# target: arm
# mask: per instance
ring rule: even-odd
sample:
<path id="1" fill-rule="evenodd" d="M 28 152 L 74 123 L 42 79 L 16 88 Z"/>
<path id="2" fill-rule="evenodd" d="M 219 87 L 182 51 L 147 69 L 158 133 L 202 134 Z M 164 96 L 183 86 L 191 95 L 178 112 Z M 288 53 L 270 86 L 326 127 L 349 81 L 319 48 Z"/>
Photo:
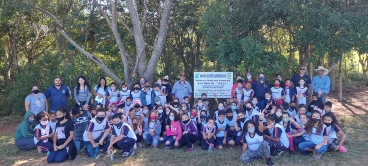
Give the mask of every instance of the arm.
<path id="1" fill-rule="evenodd" d="M 177 124 L 179 124 L 177 128 L 178 132 L 178 136 L 176 138 L 177 143 L 182 137 L 182 129 L 180 123 L 180 122 L 179 120 Z"/>
<path id="2" fill-rule="evenodd" d="M 235 121 L 234 126 L 236 131 L 242 130 L 240 129 L 242 128 L 238 127 L 238 123 L 236 122 Z"/>
<path id="3" fill-rule="evenodd" d="M 189 82 L 188 83 L 189 88 L 188 86 L 189 93 L 188 91 L 189 95 L 188 96 L 190 102 L 192 96 L 193 90 Z"/>
<path id="4" fill-rule="evenodd" d="M 217 104 L 219 103 L 216 95 L 216 92 L 213 92 L 213 95 L 215 100 Z"/>
<path id="5" fill-rule="evenodd" d="M 26 111 L 30 111 L 30 102 L 26 101 L 25 104 L 25 109 Z M 46 101 L 46 100 L 45 99 L 45 101 Z"/>
<path id="6" fill-rule="evenodd" d="M 290 117 L 289 119 L 291 124 L 295 126 L 294 127 L 297 129 L 300 129 L 302 127 L 293 119 L 295 118 Z"/>
<path id="7" fill-rule="evenodd" d="M 101 145 L 103 145 L 103 142 L 108 135 L 110 134 L 111 130 L 111 128 L 109 124 L 107 130 L 106 128 L 104 134 L 100 140 L 99 143 Z"/>
<path id="8" fill-rule="evenodd" d="M 175 94 L 177 90 L 177 83 L 175 83 L 172 89 L 172 100 L 176 99 L 175 98 Z"/>
<path id="9" fill-rule="evenodd" d="M 46 98 L 45 99 L 45 111 L 48 112 L 48 102 Z"/>
<path id="10" fill-rule="evenodd" d="M 214 132 L 210 132 L 207 136 L 208 139 L 214 136 L 217 131 L 216 131 L 216 128 L 212 130 L 215 130 Z"/>
<path id="11" fill-rule="evenodd" d="M 60 149 L 62 149 L 69 144 L 69 142 L 73 140 L 74 136 L 74 131 L 70 131 L 70 134 L 68 138 L 62 146 L 61 144 L 62 148 L 60 146 Z"/>
<path id="12" fill-rule="evenodd" d="M 110 146 L 114 145 L 115 143 L 121 140 L 126 136 L 122 134 L 121 135 L 117 137 L 114 135 L 113 134 L 114 139 L 111 139 L 110 137 Z"/>
<path id="13" fill-rule="evenodd" d="M 247 143 L 243 143 L 242 149 L 243 153 L 246 151 L 248 146 L 247 147 Z M 244 138 L 244 140 L 245 140 L 245 139 Z"/>
<path id="14" fill-rule="evenodd" d="M 96 144 L 92 136 L 92 132 L 88 131 L 87 130 L 87 135 L 88 139 L 91 143 L 93 146 L 94 148 L 95 146 L 94 145 Z"/>
<path id="15" fill-rule="evenodd" d="M 87 87 L 86 90 L 87 91 L 88 91 L 87 95 L 86 104 L 87 106 L 89 102 L 90 102 L 91 92 L 89 89 L 91 87 Z"/>
<path id="16" fill-rule="evenodd" d="M 283 99 L 287 96 L 286 95 L 285 89 L 284 91 L 283 89 L 281 93 L 284 94 L 278 99 Z"/>
<path id="17" fill-rule="evenodd" d="M 302 136 L 305 132 L 306 134 L 306 130 L 302 130 L 301 132 L 289 135 L 286 136 L 291 137 L 295 137 Z"/>
<path id="18" fill-rule="evenodd" d="M 337 133 L 340 135 L 340 139 L 339 144 L 336 148 L 335 150 L 342 146 L 346 138 L 346 137 L 345 133 L 341 130 Z"/>

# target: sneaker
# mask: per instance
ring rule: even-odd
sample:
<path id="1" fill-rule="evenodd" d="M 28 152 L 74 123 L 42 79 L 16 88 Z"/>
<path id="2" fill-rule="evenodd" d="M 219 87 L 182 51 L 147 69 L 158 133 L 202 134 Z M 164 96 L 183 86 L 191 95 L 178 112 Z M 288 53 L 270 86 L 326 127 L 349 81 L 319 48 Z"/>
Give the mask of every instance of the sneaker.
<path id="1" fill-rule="evenodd" d="M 284 151 L 280 151 L 280 153 L 279 151 L 277 155 L 280 156 L 284 153 Z"/>
<path id="2" fill-rule="evenodd" d="M 213 146 L 213 144 L 211 143 L 208 148 L 208 151 L 211 152 L 212 152 Z"/>
<path id="3" fill-rule="evenodd" d="M 347 152 L 347 149 L 345 147 L 341 146 L 340 145 L 339 150 L 340 152 L 345 153 Z"/>
<path id="4" fill-rule="evenodd" d="M 275 166 L 275 165 L 272 160 L 270 156 L 269 158 L 267 158 L 266 162 L 267 160 L 267 165 L 271 166 Z"/>
<path id="5" fill-rule="evenodd" d="M 296 155 L 295 151 L 289 151 L 289 155 Z"/>
<path id="6" fill-rule="evenodd" d="M 146 148 L 150 148 L 151 146 L 151 144 L 146 144 Z"/>
<path id="7" fill-rule="evenodd" d="M 168 149 L 172 148 L 172 146 L 166 146 L 167 150 Z"/>
<path id="8" fill-rule="evenodd" d="M 134 154 L 134 150 L 132 149 L 131 148 L 130 152 L 125 152 L 123 153 L 123 157 L 126 159 L 130 157 Z"/>
<path id="9" fill-rule="evenodd" d="M 320 160 L 321 156 L 312 156 L 312 158 L 314 158 L 316 160 Z"/>
<path id="10" fill-rule="evenodd" d="M 185 152 L 191 152 L 193 150 L 190 148 L 186 148 Z"/>
<path id="11" fill-rule="evenodd" d="M 191 144 L 190 150 L 193 150 L 193 144 Z"/>
<path id="12" fill-rule="evenodd" d="M 103 152 L 99 155 L 103 156 L 107 155 L 107 152 Z"/>

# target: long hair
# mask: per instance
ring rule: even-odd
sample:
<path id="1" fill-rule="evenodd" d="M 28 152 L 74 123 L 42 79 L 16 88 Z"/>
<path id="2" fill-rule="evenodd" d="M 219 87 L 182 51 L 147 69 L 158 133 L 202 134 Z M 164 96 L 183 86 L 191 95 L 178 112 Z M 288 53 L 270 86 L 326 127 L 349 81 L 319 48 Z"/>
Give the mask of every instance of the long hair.
<path id="1" fill-rule="evenodd" d="M 47 121 L 50 121 L 50 115 L 46 112 L 43 111 L 41 112 L 36 115 L 35 121 L 38 125 L 40 122 L 39 121 L 43 118 L 41 117 L 45 117 L 49 120 Z"/>
<path id="2" fill-rule="evenodd" d="M 101 77 L 99 83 L 97 87 L 97 91 L 101 86 L 101 80 L 104 80 L 105 81 L 104 90 L 108 89 L 107 88 L 107 82 L 105 78 L 103 77 Z"/>
<path id="3" fill-rule="evenodd" d="M 85 81 L 84 84 L 84 89 L 86 89 L 90 90 L 90 87 L 85 77 L 83 76 L 79 76 L 77 79 L 77 84 L 76 88 L 77 86 L 76 90 L 77 96 L 79 93 L 80 86 L 79 79 L 81 78 Z"/>
<path id="4" fill-rule="evenodd" d="M 171 110 L 168 116 L 170 116 L 171 113 L 175 114 L 174 115 L 174 121 L 178 121 L 179 119 L 179 117 L 176 111 L 175 110 Z M 171 123 L 171 119 L 170 121 L 169 119 L 167 125 L 169 125 L 170 127 Z"/>
<path id="5" fill-rule="evenodd" d="M 334 114 L 335 113 L 330 112 L 328 113 L 327 113 L 321 118 L 324 119 L 326 117 L 330 117 L 332 120 L 331 124 L 334 125 L 335 124 L 339 125 L 338 121 Z"/>
<path id="6" fill-rule="evenodd" d="M 71 116 L 66 107 L 63 106 L 59 108 L 55 111 L 57 112 L 58 111 L 64 114 L 65 112 L 65 117 L 63 118 L 67 119 L 71 119 Z"/>
<path id="7" fill-rule="evenodd" d="M 259 134 L 257 135 L 262 135 L 262 133 L 263 132 L 259 131 L 258 125 L 255 121 L 251 120 L 250 120 L 246 121 L 246 122 L 243 127 L 243 136 L 245 136 L 245 135 L 248 131 L 248 126 L 247 128 L 248 124 L 253 124 L 255 128 L 255 132 L 253 132 Z"/>
<path id="8" fill-rule="evenodd" d="M 312 134 L 312 131 L 314 127 L 314 124 L 312 118 L 313 114 L 318 114 L 320 116 L 320 120 L 319 118 L 317 129 L 315 134 L 318 135 L 320 135 L 322 132 L 323 127 L 323 123 L 321 115 L 322 114 L 318 111 L 313 111 L 310 118 L 311 120 L 308 121 L 308 126 L 307 124 L 308 128 L 307 133 L 310 134 Z"/>

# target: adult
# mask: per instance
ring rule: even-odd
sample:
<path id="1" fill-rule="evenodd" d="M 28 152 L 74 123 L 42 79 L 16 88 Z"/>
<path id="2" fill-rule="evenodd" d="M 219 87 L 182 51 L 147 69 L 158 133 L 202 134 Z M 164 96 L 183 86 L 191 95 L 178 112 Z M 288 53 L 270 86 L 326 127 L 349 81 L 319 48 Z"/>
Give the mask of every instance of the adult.
<path id="1" fill-rule="evenodd" d="M 94 102 L 94 106 L 99 105 L 105 105 L 107 102 L 106 98 L 107 98 L 111 95 L 111 91 L 109 87 L 107 86 L 107 82 L 105 78 L 103 77 L 100 78 L 100 83 L 94 87 L 93 93 L 92 93 L 95 98 Z"/>
<path id="2" fill-rule="evenodd" d="M 282 81 L 282 79 L 281 74 L 276 74 L 275 79 L 279 80 L 280 84 L 280 87 L 284 88 L 285 86 L 285 82 Z M 275 84 L 271 85 L 274 86 L 274 85 Z"/>
<path id="3" fill-rule="evenodd" d="M 308 85 L 308 89 L 311 89 L 311 80 L 310 76 L 306 74 L 307 68 L 305 65 L 301 65 L 299 69 L 299 73 L 293 75 L 291 79 L 290 79 L 293 84 L 294 89 L 297 90 L 294 88 L 299 87 L 299 81 L 302 77 Z"/>
<path id="4" fill-rule="evenodd" d="M 258 108 L 261 110 L 263 110 L 266 105 L 266 102 L 269 101 L 265 99 L 265 94 L 266 92 L 270 92 L 270 88 L 269 84 L 265 78 L 265 75 L 262 73 L 260 73 L 257 81 L 252 88 L 254 91 L 254 97 L 256 97 L 258 101 Z"/>
<path id="5" fill-rule="evenodd" d="M 172 86 L 169 82 L 169 76 L 167 75 L 166 74 L 163 78 L 162 82 L 162 86 L 166 87 L 167 93 L 166 100 L 167 102 L 171 102 L 171 100 Z"/>
<path id="6" fill-rule="evenodd" d="M 35 143 L 34 142 L 34 135 L 33 130 L 36 125 L 33 124 L 35 124 L 34 121 L 35 116 L 31 111 L 27 111 L 24 116 L 24 117 L 23 121 L 19 124 L 14 134 L 15 145 L 22 151 L 27 150 L 35 149 L 36 147 Z"/>
<path id="7" fill-rule="evenodd" d="M 180 74 L 180 80 L 175 83 L 172 90 L 172 99 L 178 98 L 180 103 L 182 102 L 185 96 L 188 96 L 190 101 L 193 92 L 190 83 L 185 80 L 186 78 L 185 74 L 186 73 L 182 72 Z"/>
<path id="8" fill-rule="evenodd" d="M 312 81 L 312 85 L 313 93 L 319 94 L 318 95 L 321 99 L 323 104 L 327 103 L 326 102 L 326 97 L 330 90 L 330 79 L 328 75 L 327 77 L 328 71 L 328 69 L 326 69 L 322 66 L 320 66 L 314 71 L 317 71 L 318 75 L 314 76 Z"/>
<path id="9" fill-rule="evenodd" d="M 81 108 L 85 105 L 88 105 L 90 100 L 91 92 L 91 88 L 84 76 L 79 76 L 77 85 L 74 89 L 74 95 L 75 103 L 75 107 L 80 108 Z"/>
<path id="10" fill-rule="evenodd" d="M 48 105 L 46 98 L 46 97 L 43 93 L 39 93 L 39 87 L 36 85 L 35 85 L 31 87 L 32 94 L 28 95 L 25 99 L 25 110 L 27 111 L 31 111 L 35 116 L 39 113 L 43 111 L 46 111 L 47 113 Z"/>
<path id="11" fill-rule="evenodd" d="M 250 83 L 253 87 L 253 83 L 254 84 L 258 82 L 252 78 L 252 74 L 249 70 L 246 75 L 246 78 L 244 80 L 245 85 L 246 83 Z"/>
<path id="12" fill-rule="evenodd" d="M 50 101 L 50 112 L 52 113 L 56 112 L 57 109 L 63 106 L 66 107 L 68 107 L 68 102 L 67 102 L 70 96 L 70 90 L 68 86 L 62 85 L 62 80 L 60 76 L 56 76 L 54 79 L 54 85 L 50 86 L 46 91 L 45 95 Z"/>
<path id="13" fill-rule="evenodd" d="M 237 75 L 236 80 L 231 89 L 231 98 L 232 100 L 235 96 L 236 97 L 233 92 L 234 92 L 234 89 L 235 91 L 237 87 L 238 89 L 238 82 L 239 80 L 243 80 L 242 77 L 243 76 Z"/>

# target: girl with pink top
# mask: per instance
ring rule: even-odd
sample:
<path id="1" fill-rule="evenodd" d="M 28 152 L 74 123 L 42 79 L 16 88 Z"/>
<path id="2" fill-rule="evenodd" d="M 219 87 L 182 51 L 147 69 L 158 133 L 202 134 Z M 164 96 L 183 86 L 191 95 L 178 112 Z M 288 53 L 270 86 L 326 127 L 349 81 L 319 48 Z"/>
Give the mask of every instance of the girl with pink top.
<path id="1" fill-rule="evenodd" d="M 169 119 L 168 123 L 165 128 L 166 130 L 166 135 L 160 138 L 159 143 L 164 143 L 165 141 L 166 148 L 170 148 L 174 145 L 175 147 L 179 147 L 179 141 L 182 137 L 182 131 L 181 124 L 179 120 L 179 117 L 176 111 L 170 111 L 169 115 Z"/>

